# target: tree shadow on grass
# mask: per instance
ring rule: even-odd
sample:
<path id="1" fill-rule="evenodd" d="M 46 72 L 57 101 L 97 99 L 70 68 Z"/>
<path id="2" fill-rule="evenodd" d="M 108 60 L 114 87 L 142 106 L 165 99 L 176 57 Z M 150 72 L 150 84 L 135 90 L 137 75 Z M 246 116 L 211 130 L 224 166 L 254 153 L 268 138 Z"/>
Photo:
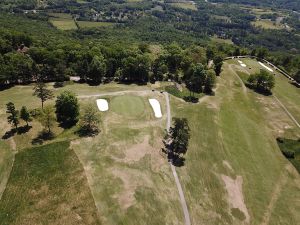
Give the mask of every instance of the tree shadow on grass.
<path id="1" fill-rule="evenodd" d="M 14 136 L 17 132 L 15 128 L 11 129 L 11 130 L 6 132 L 2 137 L 2 139 L 4 139 L 5 140 L 10 138 Z"/>
<path id="2" fill-rule="evenodd" d="M 173 165 L 177 167 L 181 167 L 185 165 L 185 158 L 181 156 L 176 155 L 171 153 L 169 153 L 168 156 L 168 161 Z"/>
<path id="3" fill-rule="evenodd" d="M 258 88 L 254 87 L 251 85 L 247 83 L 246 82 L 245 86 L 250 89 L 259 94 L 261 94 L 265 96 L 271 96 L 272 94 L 272 92 L 268 90 Z"/>
<path id="4" fill-rule="evenodd" d="M 198 103 L 199 102 L 199 98 L 191 96 L 185 96 L 183 97 L 184 101 L 192 103 Z"/>
<path id="5" fill-rule="evenodd" d="M 18 127 L 18 129 L 14 128 L 13 128 L 9 131 L 6 132 L 2 137 L 2 139 L 8 139 L 12 137 L 16 134 L 23 134 L 28 132 L 32 127 L 33 126 L 29 126 L 25 125 L 26 126 Z"/>
<path id="6" fill-rule="evenodd" d="M 32 127 L 33 126 L 29 126 L 25 125 L 26 126 L 19 127 L 17 131 L 18 134 L 23 134 L 28 132 Z"/>
<path id="7" fill-rule="evenodd" d="M 54 138 L 54 134 L 51 132 L 49 132 L 44 130 L 40 132 L 37 137 L 33 139 L 31 143 L 34 145 L 39 145 L 43 144 L 44 141 L 51 140 Z"/>
<path id="8" fill-rule="evenodd" d="M 81 129 L 83 128 L 80 129 L 74 133 L 76 134 L 80 137 L 92 137 L 97 136 L 100 132 L 100 130 L 98 129 L 83 129 L 85 128 Z"/>

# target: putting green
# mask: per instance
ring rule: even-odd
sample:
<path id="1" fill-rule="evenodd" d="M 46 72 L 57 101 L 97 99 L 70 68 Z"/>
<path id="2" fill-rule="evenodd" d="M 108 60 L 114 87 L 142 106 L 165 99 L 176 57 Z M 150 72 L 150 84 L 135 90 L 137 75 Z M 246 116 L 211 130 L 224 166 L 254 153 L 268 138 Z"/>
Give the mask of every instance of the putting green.
<path id="1" fill-rule="evenodd" d="M 123 96 L 119 96 L 112 98 L 110 105 L 112 111 L 118 114 L 125 116 L 132 117 L 141 116 L 143 113 L 145 109 L 145 104 L 143 98 L 139 97 L 140 96 L 125 95 Z"/>

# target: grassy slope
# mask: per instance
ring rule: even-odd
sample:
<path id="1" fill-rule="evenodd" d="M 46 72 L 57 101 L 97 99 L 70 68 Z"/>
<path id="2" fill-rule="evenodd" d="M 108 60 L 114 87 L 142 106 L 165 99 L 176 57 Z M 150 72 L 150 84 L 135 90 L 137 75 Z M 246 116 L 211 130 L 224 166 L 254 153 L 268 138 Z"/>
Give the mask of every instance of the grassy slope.
<path id="1" fill-rule="evenodd" d="M 134 97 L 125 95 L 121 97 L 110 96 L 106 96 L 112 108 L 106 113 L 101 113 L 102 121 L 100 135 L 93 138 L 84 139 L 79 142 L 75 141 L 72 145 L 79 157 L 86 170 L 87 175 L 96 204 L 100 210 L 102 220 L 107 224 L 180 224 L 183 219 L 177 191 L 169 166 L 166 160 L 159 154 L 161 146 L 161 139 L 166 122 L 165 117 L 161 119 L 155 119 L 151 108 L 148 102 L 148 97 L 155 97 L 161 102 L 163 111 L 165 107 L 163 95 L 152 93 L 146 96 Z M 131 112 L 130 106 L 140 112 L 134 116 L 120 111 L 119 108 Z M 96 98 L 86 99 L 83 103 L 94 102 Z M 125 100 L 130 103 L 125 108 L 121 100 Z M 131 89 L 140 89 L 137 86 Z M 140 99 L 144 100 L 142 105 Z"/>
<path id="2" fill-rule="evenodd" d="M 192 219 L 192 224 L 240 224 L 239 220 L 233 218 L 230 214 L 223 182 L 220 178 L 221 173 L 233 177 L 240 174 L 243 178 L 243 191 L 246 205 L 250 214 L 251 224 L 259 224 L 267 218 L 271 218 L 272 224 L 298 224 L 300 220 L 299 215 L 295 209 L 299 209 L 300 205 L 296 200 L 299 196 L 299 187 L 294 179 L 299 183 L 299 176 L 289 172 L 285 169 L 287 162 L 281 154 L 273 136 L 262 116 L 262 105 L 256 101 L 257 94 L 251 92 L 243 94 L 241 85 L 235 76 L 229 72 L 229 66 L 225 64 L 223 72 L 218 82 L 218 89 L 215 97 L 210 97 L 198 105 L 191 105 L 172 99 L 173 116 L 188 117 L 191 128 L 192 136 L 186 162 L 186 166 L 178 170 L 186 195 Z M 229 170 L 223 163 L 223 159 L 228 161 L 234 171 Z M 281 184 L 281 177 L 287 177 L 284 189 Z M 280 187 L 278 193 L 273 189 L 276 185 Z M 268 208 L 273 198 L 275 203 Z M 287 116 L 283 113 L 283 117 Z"/>
<path id="3" fill-rule="evenodd" d="M 246 95 L 241 94 L 241 85 L 235 76 L 229 74 L 227 66 L 219 82 L 219 88 L 215 97 L 204 98 L 203 104 L 191 105 L 172 98 L 173 115 L 188 117 L 193 133 L 186 166 L 179 171 L 188 202 L 193 224 L 217 224 L 234 223 L 241 224 L 238 220 L 234 221 L 229 213 L 223 181 L 219 179 L 219 174 L 236 175 L 242 175 L 244 180 L 244 191 L 245 199 L 253 224 L 258 224 L 267 210 L 268 205 L 272 199 L 274 188 L 284 174 L 287 178 L 285 185 L 285 190 L 279 185 L 281 191 L 272 207 L 271 224 L 285 223 L 294 224 L 299 221 L 295 210 L 299 210 L 299 205 L 294 199 L 298 198 L 299 189 L 292 180 L 294 175 L 287 172 L 284 168 L 287 162 L 281 154 L 263 118 L 267 118 L 267 114 L 262 116 L 262 104 L 257 101 L 258 95 L 250 92 Z M 141 223 L 160 224 L 175 224 L 183 221 L 181 209 L 178 200 L 178 194 L 168 166 L 162 158 L 149 152 L 137 160 L 132 162 L 126 155 L 126 150 L 142 142 L 146 136 L 150 137 L 149 145 L 157 150 L 161 146 L 160 140 L 165 122 L 153 120 L 151 108 L 147 105 L 144 113 L 136 119 L 125 117 L 117 113 L 110 116 L 102 115 L 101 135 L 94 138 L 81 139 L 80 143 L 72 142 L 72 146 L 78 155 L 80 160 L 84 166 L 95 201 L 100 211 L 101 217 L 105 224 L 121 223 L 126 224 Z M 1 92 L 0 102 L 14 101 L 19 109 L 24 103 L 30 108 L 41 107 L 38 99 L 32 96 L 32 86 L 18 86 Z M 98 87 L 92 87 L 85 85 L 75 84 L 56 90 L 56 94 L 66 89 L 72 90 L 79 95 L 94 94 L 131 89 L 144 90 L 145 86 L 111 84 Z M 29 134 L 15 136 L 17 147 L 23 148 L 34 135 L 30 130 Z M 120 206 L 119 198 L 123 196 L 127 197 L 133 194 L 134 203 L 125 209 Z M 230 171 L 226 166 L 222 165 L 222 160 L 227 160 L 235 171 Z M 279 120 L 289 120 L 283 111 L 279 110 Z M 5 111 L 0 108 L 1 122 L 5 121 Z M 88 102 L 94 103 L 95 98 L 81 100 L 82 105 Z M 120 177 L 127 179 L 131 185 L 127 186 Z M 67 138 L 68 132 L 59 136 Z M 37 131 L 40 127 L 37 123 L 34 127 Z M 113 99 L 108 96 L 109 102 Z M 147 98 L 143 97 L 146 103 Z M 51 101 L 46 104 L 54 103 Z"/>
<path id="4" fill-rule="evenodd" d="M 7 186 L 0 204 L 0 224 L 73 224 L 99 224 L 97 217 L 97 212 L 82 168 L 73 150 L 69 149 L 69 142 L 61 142 L 29 149 L 17 153 L 12 172 Z"/>
<path id="5" fill-rule="evenodd" d="M 275 87 L 273 90 L 273 92 L 278 98 L 292 114 L 296 119 L 299 123 L 300 119 L 300 105 L 299 101 L 300 97 L 300 88 L 296 88 L 296 87 L 289 83 L 289 81 L 286 77 L 279 73 L 275 72 L 276 76 L 275 77 Z M 246 71 L 250 72 L 248 73 L 253 73 L 257 72 L 261 69 L 264 69 L 257 62 L 256 60 L 248 59 L 241 59 L 247 66 Z M 234 60 L 229 60 L 231 61 L 227 61 L 230 63 L 239 64 Z M 244 77 L 247 79 L 247 76 Z"/>
<path id="6" fill-rule="evenodd" d="M 286 152 L 292 152 L 295 154 L 294 157 L 295 158 L 289 158 L 290 161 L 295 167 L 298 171 L 300 174 L 300 139 L 296 140 L 290 139 L 283 139 L 283 142 L 278 142 L 279 148 L 280 146 L 281 151 Z"/>

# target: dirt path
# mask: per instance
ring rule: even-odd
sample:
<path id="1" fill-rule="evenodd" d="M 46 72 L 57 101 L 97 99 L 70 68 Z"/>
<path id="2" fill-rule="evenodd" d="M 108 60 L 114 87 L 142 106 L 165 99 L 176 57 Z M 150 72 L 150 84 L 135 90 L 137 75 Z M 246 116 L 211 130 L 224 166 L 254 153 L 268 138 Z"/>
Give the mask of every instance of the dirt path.
<path id="1" fill-rule="evenodd" d="M 179 194 L 182 207 L 184 215 L 185 221 L 185 225 L 191 225 L 190 217 L 186 202 L 181 184 L 180 183 L 176 170 L 176 168 L 170 163 L 171 168 Z M 171 116 L 170 107 L 169 96 L 167 92 L 164 92 L 165 97 L 166 101 L 167 113 L 167 124 L 166 128 L 168 132 L 171 126 Z"/>

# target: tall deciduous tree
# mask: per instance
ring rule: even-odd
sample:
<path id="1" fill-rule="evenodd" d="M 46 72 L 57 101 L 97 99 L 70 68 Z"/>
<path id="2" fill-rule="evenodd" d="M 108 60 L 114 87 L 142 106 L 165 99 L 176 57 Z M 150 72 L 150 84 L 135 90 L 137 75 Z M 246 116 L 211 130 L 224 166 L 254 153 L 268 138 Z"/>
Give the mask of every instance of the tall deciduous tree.
<path id="1" fill-rule="evenodd" d="M 62 92 L 57 98 L 55 106 L 56 107 L 56 111 L 55 112 L 57 117 L 57 121 L 62 125 L 67 127 L 75 125 L 78 121 L 79 113 L 79 105 L 78 100 L 73 92 L 67 91 Z"/>
<path id="2" fill-rule="evenodd" d="M 165 150 L 171 160 L 177 159 L 182 157 L 187 152 L 189 139 L 190 139 L 190 130 L 187 119 L 185 118 L 173 118 L 173 125 L 171 128 L 164 141 L 165 145 Z"/>
<path id="3" fill-rule="evenodd" d="M 103 56 L 101 55 L 97 55 L 93 57 L 93 59 L 90 64 L 88 68 L 88 78 L 92 80 L 95 83 L 100 83 L 102 78 L 105 76 L 106 70 L 106 64 Z"/>
<path id="4" fill-rule="evenodd" d="M 29 112 L 26 107 L 27 106 L 23 106 L 20 111 L 20 118 L 26 122 L 28 128 L 29 125 L 28 122 L 30 122 L 32 120 Z"/>
<path id="5" fill-rule="evenodd" d="M 100 120 L 99 117 L 100 117 L 96 108 L 92 105 L 89 105 L 85 107 L 83 111 L 83 114 L 80 120 L 80 132 L 84 135 L 92 135 L 90 136 L 97 134 L 99 131 L 99 124 Z"/>
<path id="6" fill-rule="evenodd" d="M 44 102 L 48 100 L 53 98 L 54 96 L 52 91 L 48 89 L 47 90 L 46 84 L 42 82 L 38 82 L 38 84 L 37 82 L 34 88 L 34 92 L 33 95 L 38 97 L 39 98 L 40 98 L 42 105 L 42 110 L 44 106 Z"/>
<path id="7" fill-rule="evenodd" d="M 46 106 L 41 116 L 41 122 L 43 126 L 44 126 L 47 131 L 48 134 L 52 133 L 51 132 L 51 128 L 54 126 L 55 122 L 56 117 L 55 119 L 54 109 L 53 106 Z"/>
<path id="8" fill-rule="evenodd" d="M 9 124 L 10 123 L 12 125 L 17 129 L 18 129 L 19 119 L 19 112 L 20 111 L 16 110 L 14 103 L 10 102 L 6 104 L 7 109 L 6 113 L 10 114 L 9 115 L 7 118 Z"/>
<path id="9" fill-rule="evenodd" d="M 208 93 L 212 93 L 212 90 L 214 86 L 216 81 L 216 77 L 214 71 L 209 71 L 208 70 L 207 75 L 204 86 L 204 92 Z"/>
<path id="10" fill-rule="evenodd" d="M 207 78 L 207 73 L 202 64 L 199 63 L 193 68 L 191 77 L 186 81 L 186 85 L 189 90 L 194 93 L 200 93 L 203 91 L 203 87 Z"/>
<path id="11" fill-rule="evenodd" d="M 214 65 L 214 70 L 217 76 L 219 76 L 221 72 L 222 64 L 223 66 L 223 61 L 222 57 L 218 56 L 217 55 L 214 59 L 214 63 L 215 67 Z"/>
<path id="12" fill-rule="evenodd" d="M 259 73 L 253 74 L 250 75 L 247 81 L 250 86 L 260 92 L 268 92 L 270 93 L 272 88 L 275 86 L 275 79 L 273 75 L 269 73 L 265 70 L 261 70 Z"/>

